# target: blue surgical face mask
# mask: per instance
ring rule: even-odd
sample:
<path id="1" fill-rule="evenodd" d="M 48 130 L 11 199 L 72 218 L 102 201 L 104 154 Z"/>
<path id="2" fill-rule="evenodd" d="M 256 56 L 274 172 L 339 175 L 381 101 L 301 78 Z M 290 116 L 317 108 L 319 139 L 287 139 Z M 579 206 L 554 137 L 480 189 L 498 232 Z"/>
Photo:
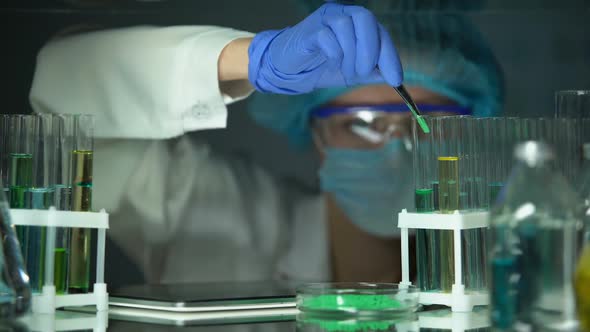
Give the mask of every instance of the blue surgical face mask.
<path id="1" fill-rule="evenodd" d="M 374 150 L 360 150 L 329 148 L 325 148 L 325 159 L 319 173 L 322 190 L 331 193 L 339 206 L 355 225 L 369 233 L 380 236 L 390 236 L 399 233 L 397 227 L 397 215 L 403 208 L 412 209 L 414 205 L 412 191 L 413 184 L 412 161 L 411 154 L 406 148 L 402 139 L 393 139 L 382 148 Z"/>

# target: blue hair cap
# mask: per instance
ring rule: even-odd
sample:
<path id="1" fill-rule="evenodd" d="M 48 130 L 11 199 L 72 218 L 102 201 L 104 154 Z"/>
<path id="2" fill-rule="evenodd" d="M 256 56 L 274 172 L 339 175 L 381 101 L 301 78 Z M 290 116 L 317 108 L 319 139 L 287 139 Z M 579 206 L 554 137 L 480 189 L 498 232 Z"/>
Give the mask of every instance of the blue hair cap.
<path id="1" fill-rule="evenodd" d="M 503 79 L 500 68 L 490 48 L 475 26 L 464 16 L 457 14 L 444 14 L 432 12 L 421 12 L 399 13 L 388 11 L 384 14 L 376 10 L 375 14 L 391 35 L 400 56 L 404 70 L 404 85 L 420 87 L 449 98 L 461 106 L 471 109 L 474 116 L 484 117 L 500 115 L 504 101 Z M 250 113 L 258 123 L 288 136 L 289 140 L 295 147 L 304 148 L 310 145 L 311 139 L 309 117 L 312 110 L 354 89 L 355 87 L 318 90 L 308 94 L 292 96 L 277 95 L 256 93 L 250 101 L 248 108 Z M 374 0 L 383 3 L 389 3 L 384 0 Z"/>

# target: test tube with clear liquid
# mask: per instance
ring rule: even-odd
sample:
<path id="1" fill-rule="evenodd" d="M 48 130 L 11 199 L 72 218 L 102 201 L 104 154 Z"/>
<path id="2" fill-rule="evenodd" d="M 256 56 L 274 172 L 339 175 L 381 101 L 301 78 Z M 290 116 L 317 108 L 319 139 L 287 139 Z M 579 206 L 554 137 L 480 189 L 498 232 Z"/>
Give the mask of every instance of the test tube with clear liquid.
<path id="1" fill-rule="evenodd" d="M 74 149 L 72 152 L 72 203 L 71 207 L 73 211 L 91 211 L 92 190 L 93 182 L 93 174 L 94 118 L 89 115 L 77 115 L 74 120 Z M 70 242 L 71 250 L 69 258 L 69 293 L 88 293 L 90 281 L 91 229 L 73 228 L 71 232 Z"/>
<path id="2" fill-rule="evenodd" d="M 413 160 L 416 212 L 421 213 L 433 213 L 435 209 L 434 206 L 434 196 L 432 184 L 436 177 L 433 172 L 433 159 L 432 146 L 430 141 L 430 135 L 425 135 L 414 118 L 412 125 L 413 143 Z M 418 287 L 423 291 L 431 291 L 439 289 L 437 282 L 439 277 L 436 273 L 439 269 L 436 265 L 438 261 L 438 248 L 436 240 L 437 234 L 435 230 L 425 229 L 416 229 L 416 247 L 417 281 Z M 433 128 L 432 117 L 423 116 L 429 128 Z"/>

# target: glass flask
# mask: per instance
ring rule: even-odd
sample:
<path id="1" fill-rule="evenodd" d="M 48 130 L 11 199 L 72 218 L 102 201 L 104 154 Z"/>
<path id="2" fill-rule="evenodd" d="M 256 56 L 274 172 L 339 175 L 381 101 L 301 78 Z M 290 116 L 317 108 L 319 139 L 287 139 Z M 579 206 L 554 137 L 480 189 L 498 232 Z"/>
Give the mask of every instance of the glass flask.
<path id="1" fill-rule="evenodd" d="M 28 311 L 31 305 L 31 292 L 28 275 L 25 271 L 24 265 L 19 243 L 14 228 L 11 224 L 9 212 L 9 206 L 4 193 L 2 184 L 0 180 L 0 236 L 2 240 L 2 246 L 0 246 L 0 322 L 4 319 L 16 316 L 20 316 Z"/>
<path id="2" fill-rule="evenodd" d="M 490 309 L 492 325 L 499 330 L 522 329 L 534 331 L 541 329 L 575 330 L 577 325 L 573 281 L 576 261 L 582 233 L 581 220 L 579 214 L 578 197 L 562 175 L 552 171 L 555 160 L 553 151 L 544 143 L 529 141 L 517 145 L 514 151 L 516 164 L 509 177 L 506 186 L 502 189 L 492 210 L 488 243 L 488 269 L 490 276 Z"/>

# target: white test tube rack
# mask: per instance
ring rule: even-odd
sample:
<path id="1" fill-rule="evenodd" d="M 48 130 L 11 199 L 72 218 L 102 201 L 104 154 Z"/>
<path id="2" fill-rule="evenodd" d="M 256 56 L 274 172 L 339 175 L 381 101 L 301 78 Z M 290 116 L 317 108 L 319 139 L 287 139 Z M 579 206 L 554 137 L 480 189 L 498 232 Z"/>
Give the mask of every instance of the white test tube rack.
<path id="1" fill-rule="evenodd" d="M 476 212 L 460 213 L 458 210 L 451 214 L 431 213 L 409 213 L 405 208 L 398 216 L 398 227 L 401 231 L 402 275 L 402 281 L 399 285 L 406 286 L 411 285 L 410 277 L 409 258 L 409 229 L 452 230 L 454 235 L 454 272 L 455 280 L 451 292 L 420 292 L 419 297 L 419 303 L 426 305 L 442 305 L 450 307 L 453 312 L 469 312 L 473 310 L 474 306 L 486 305 L 490 302 L 487 291 L 466 291 L 462 279 L 464 269 L 462 257 L 463 256 L 461 231 L 464 230 L 488 227 L 488 212 Z M 416 257 L 417 260 L 421 258 Z"/>
<path id="2" fill-rule="evenodd" d="M 108 216 L 104 209 L 98 212 L 59 211 L 52 207 L 47 210 L 23 209 L 10 209 L 12 225 L 29 226 L 38 226 L 47 227 L 46 253 L 53 253 L 55 249 L 56 237 L 56 228 L 60 227 L 67 228 L 85 228 L 98 230 L 96 265 L 96 279 L 93 292 L 85 294 L 69 294 L 57 295 L 54 283 L 54 254 L 46 254 L 45 261 L 45 268 L 44 285 L 41 293 L 32 295 L 32 313 L 53 314 L 56 308 L 96 305 L 97 311 L 108 311 L 108 295 L 104 278 L 106 231 L 109 227 Z"/>
<path id="3" fill-rule="evenodd" d="M 106 332 L 108 328 L 108 311 L 98 311 L 94 314 L 85 314 L 68 311 L 58 311 L 54 314 L 29 314 L 19 319 L 19 321 L 25 324 L 30 331 L 43 332 L 77 331 L 83 330 L 85 331 L 102 332 Z"/>

